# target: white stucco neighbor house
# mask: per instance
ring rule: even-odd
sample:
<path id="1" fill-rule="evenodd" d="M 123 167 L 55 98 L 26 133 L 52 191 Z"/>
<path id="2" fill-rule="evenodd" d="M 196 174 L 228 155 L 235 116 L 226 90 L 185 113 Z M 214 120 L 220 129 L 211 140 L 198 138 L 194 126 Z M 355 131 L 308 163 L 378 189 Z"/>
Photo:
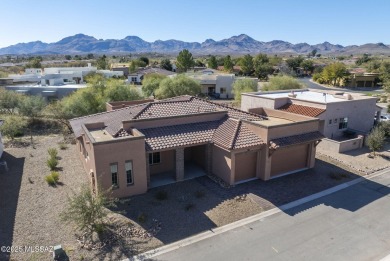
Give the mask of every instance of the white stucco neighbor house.
<path id="1" fill-rule="evenodd" d="M 343 136 L 344 132 L 348 130 L 361 134 L 367 134 L 373 127 L 375 114 L 379 120 L 381 108 L 376 105 L 376 98 L 356 93 L 350 93 L 342 91 L 328 91 L 308 89 L 298 89 L 298 90 L 244 93 L 242 94 L 241 109 L 245 111 L 249 111 L 253 108 L 261 107 L 274 109 L 291 113 L 319 118 L 319 131 L 326 137 L 331 139 Z"/>

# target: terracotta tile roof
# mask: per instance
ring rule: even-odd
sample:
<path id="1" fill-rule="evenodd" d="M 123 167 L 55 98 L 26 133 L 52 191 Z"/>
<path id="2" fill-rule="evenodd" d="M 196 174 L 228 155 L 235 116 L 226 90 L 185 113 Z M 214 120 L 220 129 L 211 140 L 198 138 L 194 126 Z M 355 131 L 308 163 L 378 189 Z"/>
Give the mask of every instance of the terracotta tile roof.
<path id="1" fill-rule="evenodd" d="M 122 121 L 134 119 L 147 119 L 197 114 L 207 112 L 226 111 L 228 112 L 228 116 L 237 119 L 244 119 L 250 121 L 259 121 L 264 119 L 261 116 L 243 111 L 223 105 L 218 104 L 191 96 L 185 95 L 159 101 L 146 103 L 132 106 L 112 111 L 95 114 L 70 120 L 70 123 L 77 138 L 82 132 L 81 125 L 87 123 L 104 122 L 106 131 L 114 137 L 122 127 Z"/>
<path id="2" fill-rule="evenodd" d="M 280 110 L 292 113 L 303 115 L 305 116 L 316 117 L 326 111 L 323 109 L 307 106 L 300 105 L 288 103 L 277 109 Z"/>
<path id="3" fill-rule="evenodd" d="M 214 143 L 221 146 L 225 148 L 231 149 L 233 146 L 234 138 L 239 126 L 239 121 L 227 118 L 225 118 L 221 123 L 218 128 L 215 132 L 213 138 Z"/>
<path id="4" fill-rule="evenodd" d="M 317 130 L 316 132 L 312 132 L 296 135 L 285 137 L 274 139 L 270 141 L 270 143 L 271 147 L 275 148 L 293 145 L 312 141 L 320 140 L 325 137 L 319 132 Z"/>
<path id="5" fill-rule="evenodd" d="M 166 149 L 180 146 L 193 145 L 199 144 L 211 141 L 214 132 L 220 123 L 220 121 L 208 121 L 210 122 L 195 123 L 178 125 L 143 129 L 139 131 L 145 135 L 146 149 L 148 151 Z"/>
<path id="6" fill-rule="evenodd" d="M 258 136 L 254 133 L 241 122 L 240 122 L 238 130 L 234 140 L 233 149 L 237 149 L 244 148 L 265 144 L 265 142 Z"/>

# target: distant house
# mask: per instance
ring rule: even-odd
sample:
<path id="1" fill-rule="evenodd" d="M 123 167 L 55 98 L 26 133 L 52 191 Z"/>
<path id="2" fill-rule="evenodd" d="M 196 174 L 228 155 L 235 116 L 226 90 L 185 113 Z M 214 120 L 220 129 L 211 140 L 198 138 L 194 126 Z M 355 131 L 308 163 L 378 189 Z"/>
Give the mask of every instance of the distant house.
<path id="1" fill-rule="evenodd" d="M 138 85 L 142 84 L 142 80 L 143 80 L 145 75 L 150 74 L 158 74 L 168 76 L 175 75 L 176 73 L 174 72 L 159 68 L 149 67 L 145 68 L 143 68 L 136 71 L 137 72 L 129 73 L 127 82 L 130 83 Z"/>
<path id="2" fill-rule="evenodd" d="M 123 72 L 123 76 L 126 78 L 128 78 L 129 72 L 129 67 L 126 65 L 116 65 L 112 67 L 111 70 L 114 71 L 121 71 Z"/>
<path id="3" fill-rule="evenodd" d="M 359 87 L 374 87 L 376 86 L 378 81 L 379 73 L 367 73 L 365 69 L 361 68 L 356 68 L 348 72 L 351 74 L 349 80 L 345 83 L 345 87 L 350 87 L 354 88 Z"/>
<path id="4" fill-rule="evenodd" d="M 190 96 L 180 96 L 174 98 L 144 103 L 70 120 L 71 125 L 77 139 L 77 149 L 90 180 L 92 190 L 96 192 L 99 183 L 102 189 L 112 188 L 113 197 L 124 197 L 144 193 L 150 188 L 205 175 L 211 175 L 230 185 L 257 179 L 268 180 L 314 167 L 316 146 L 323 137 L 319 130 L 319 119 L 265 108 L 255 108 L 250 112 L 246 112 Z"/>

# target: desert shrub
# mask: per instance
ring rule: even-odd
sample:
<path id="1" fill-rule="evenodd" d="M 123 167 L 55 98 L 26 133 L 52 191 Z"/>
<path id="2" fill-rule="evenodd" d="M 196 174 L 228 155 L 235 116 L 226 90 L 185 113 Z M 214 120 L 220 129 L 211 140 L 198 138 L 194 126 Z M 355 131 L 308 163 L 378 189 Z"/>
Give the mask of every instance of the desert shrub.
<path id="1" fill-rule="evenodd" d="M 145 223 L 147 219 L 147 218 L 146 214 L 142 212 L 142 213 L 139 214 L 137 218 L 138 222 L 143 223 Z"/>
<path id="2" fill-rule="evenodd" d="M 155 194 L 155 198 L 158 200 L 164 200 L 168 199 L 168 195 L 167 191 L 161 190 L 159 191 Z"/>
<path id="3" fill-rule="evenodd" d="M 69 147 L 64 143 L 60 143 L 59 146 L 60 150 L 65 150 Z"/>
<path id="4" fill-rule="evenodd" d="M 50 157 L 47 161 L 47 165 L 50 169 L 51 170 L 55 170 L 58 164 L 58 160 L 56 158 Z"/>
<path id="5" fill-rule="evenodd" d="M 58 183 L 59 179 L 59 173 L 55 171 L 52 171 L 54 172 L 50 172 L 52 173 L 50 174 L 55 182 L 56 183 Z"/>
<path id="6" fill-rule="evenodd" d="M 56 148 L 49 148 L 48 150 L 48 154 L 49 154 L 51 158 L 57 158 L 58 152 Z"/>
<path id="7" fill-rule="evenodd" d="M 270 79 L 269 83 L 265 84 L 264 83 L 263 90 L 265 91 L 282 90 L 295 89 L 299 89 L 303 88 L 303 85 L 296 79 L 292 77 L 288 76 L 277 76 L 270 78 Z"/>
<path id="8" fill-rule="evenodd" d="M 56 183 L 52 175 L 47 175 L 46 177 L 45 175 L 45 180 L 50 186 L 54 186 Z"/>

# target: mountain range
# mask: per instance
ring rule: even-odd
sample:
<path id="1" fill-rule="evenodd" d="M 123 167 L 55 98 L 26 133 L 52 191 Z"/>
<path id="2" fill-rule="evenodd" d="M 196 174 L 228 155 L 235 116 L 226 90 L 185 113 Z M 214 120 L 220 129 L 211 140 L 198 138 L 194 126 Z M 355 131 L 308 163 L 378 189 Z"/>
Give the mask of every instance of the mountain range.
<path id="1" fill-rule="evenodd" d="M 71 54 L 94 53 L 138 53 L 151 52 L 171 54 L 175 54 L 179 52 L 183 49 L 187 49 L 195 54 L 243 54 L 250 53 L 254 54 L 258 53 L 291 54 L 306 54 L 314 50 L 322 54 L 359 54 L 363 53 L 382 54 L 390 54 L 390 45 L 386 45 L 382 43 L 370 43 L 362 45 L 356 45 L 344 46 L 327 42 L 314 45 L 310 45 L 306 43 L 293 44 L 282 40 L 275 40 L 268 42 L 257 41 L 247 35 L 243 34 L 218 41 L 211 39 L 207 39 L 203 43 L 195 42 L 186 42 L 178 40 L 157 40 L 153 42 L 147 42 L 137 36 L 128 36 L 123 39 L 118 40 L 114 39 L 99 39 L 83 34 L 75 34 L 77 35 L 67 37 L 57 42 L 51 43 L 46 43 L 39 41 L 24 43 L 20 43 L 6 47 L 0 49 L 0 55 L 44 54 Z"/>

